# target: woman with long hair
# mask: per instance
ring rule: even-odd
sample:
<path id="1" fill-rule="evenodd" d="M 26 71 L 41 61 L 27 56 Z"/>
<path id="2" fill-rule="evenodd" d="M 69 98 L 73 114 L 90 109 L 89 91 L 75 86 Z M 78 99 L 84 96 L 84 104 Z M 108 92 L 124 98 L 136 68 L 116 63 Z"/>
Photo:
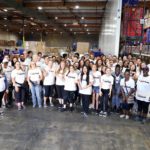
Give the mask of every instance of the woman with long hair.
<path id="1" fill-rule="evenodd" d="M 90 98 L 92 94 L 92 91 L 93 79 L 92 75 L 90 75 L 89 69 L 85 64 L 82 69 L 82 71 L 80 75 L 79 74 L 78 84 L 79 88 L 79 92 L 81 95 L 82 102 L 83 112 L 84 117 L 88 117 L 89 110 L 89 106 Z"/>
<path id="2" fill-rule="evenodd" d="M 65 78 L 65 74 L 67 71 L 67 69 L 65 61 L 61 61 L 60 64 L 59 68 L 56 72 L 56 85 L 57 97 L 59 101 L 59 105 L 60 103 L 59 108 L 61 108 L 63 106 L 64 102 L 63 96 L 64 94 L 64 90 Z"/>
<path id="3" fill-rule="evenodd" d="M 22 108 L 25 108 L 24 103 L 25 93 L 24 84 L 26 79 L 26 75 L 24 71 L 22 70 L 20 62 L 17 61 L 15 64 L 15 68 L 12 72 L 11 76 L 13 85 L 15 90 L 15 99 L 17 103 L 18 108 L 19 112 Z"/>
<path id="4" fill-rule="evenodd" d="M 32 61 L 30 64 L 30 67 L 28 71 L 28 83 L 31 91 L 33 106 L 34 109 L 36 106 L 38 100 L 38 107 L 41 108 L 42 106 L 42 101 L 41 96 L 42 88 L 40 84 L 40 83 L 43 78 L 42 72 L 37 66 L 36 68 L 36 63 Z"/>
<path id="5" fill-rule="evenodd" d="M 97 71 L 97 66 L 94 64 L 92 67 L 91 75 L 92 75 L 94 80 L 92 90 L 92 106 L 94 109 L 95 111 L 96 109 L 96 114 L 98 114 L 99 110 L 98 112 L 99 100 L 99 92 L 100 88 L 98 87 L 100 87 L 101 75 L 100 71 Z"/>
<path id="6" fill-rule="evenodd" d="M 48 66 L 45 68 L 43 72 L 44 72 L 44 79 L 43 83 L 44 87 L 44 105 L 45 109 L 47 107 L 47 103 L 46 102 L 49 97 L 50 105 L 51 106 L 53 106 L 52 99 L 54 90 L 55 80 L 55 70 L 53 66 L 53 61 L 51 61 L 53 60 L 49 61 Z"/>
<path id="7" fill-rule="evenodd" d="M 75 69 L 73 65 L 70 65 L 68 72 L 65 74 L 65 78 L 64 91 L 64 103 L 62 111 L 66 110 L 67 102 L 69 105 L 70 111 L 73 111 L 73 105 L 75 101 L 76 95 L 75 96 L 77 88 L 77 87 L 76 83 L 77 85 L 77 80 L 78 76 L 77 71 L 76 73 Z"/>

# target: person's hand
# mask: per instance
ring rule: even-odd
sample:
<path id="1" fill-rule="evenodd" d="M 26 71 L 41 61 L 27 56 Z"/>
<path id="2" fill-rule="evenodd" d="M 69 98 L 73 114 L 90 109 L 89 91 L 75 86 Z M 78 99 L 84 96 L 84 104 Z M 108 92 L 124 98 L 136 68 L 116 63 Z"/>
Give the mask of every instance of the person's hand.
<path id="1" fill-rule="evenodd" d="M 15 91 L 18 92 L 19 92 L 19 89 L 16 85 L 15 87 Z"/>
<path id="2" fill-rule="evenodd" d="M 111 92 L 109 92 L 108 96 L 111 97 Z"/>
<path id="3" fill-rule="evenodd" d="M 100 97 L 103 95 L 101 91 L 100 90 L 100 94 L 99 92 Z"/>

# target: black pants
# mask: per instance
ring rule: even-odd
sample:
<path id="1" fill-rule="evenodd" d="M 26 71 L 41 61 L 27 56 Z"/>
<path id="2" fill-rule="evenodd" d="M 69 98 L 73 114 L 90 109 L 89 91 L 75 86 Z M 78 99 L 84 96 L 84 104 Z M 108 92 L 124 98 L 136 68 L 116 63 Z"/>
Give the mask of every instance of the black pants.
<path id="1" fill-rule="evenodd" d="M 64 102 L 65 104 L 70 103 L 72 103 L 72 105 L 75 101 L 75 91 L 66 91 L 65 89 L 64 94 Z"/>
<path id="2" fill-rule="evenodd" d="M 102 89 L 101 92 L 102 90 L 102 97 L 100 99 L 100 111 L 107 112 L 108 112 L 108 108 L 109 94 L 109 90 Z"/>
<path id="3" fill-rule="evenodd" d="M 89 104 L 91 95 L 90 97 L 90 95 L 86 95 L 82 94 L 81 96 L 82 100 L 82 104 L 83 110 L 86 114 L 87 113 L 89 112 Z"/>
<path id="4" fill-rule="evenodd" d="M 138 106 L 138 112 L 144 112 L 142 113 L 147 114 L 148 113 L 149 103 L 150 102 L 148 102 L 137 100 Z"/>
<path id="5" fill-rule="evenodd" d="M 0 92 L 0 109 L 2 105 L 2 99 L 5 91 L 1 91 L 3 92 Z"/>
<path id="6" fill-rule="evenodd" d="M 19 103 L 24 102 L 25 98 L 25 88 L 23 87 L 18 87 L 19 89 L 18 93 L 16 90 L 15 93 L 15 98 L 17 103 Z"/>
<path id="7" fill-rule="evenodd" d="M 58 98 L 63 99 L 64 95 L 64 86 L 58 85 L 56 85 L 57 97 Z"/>

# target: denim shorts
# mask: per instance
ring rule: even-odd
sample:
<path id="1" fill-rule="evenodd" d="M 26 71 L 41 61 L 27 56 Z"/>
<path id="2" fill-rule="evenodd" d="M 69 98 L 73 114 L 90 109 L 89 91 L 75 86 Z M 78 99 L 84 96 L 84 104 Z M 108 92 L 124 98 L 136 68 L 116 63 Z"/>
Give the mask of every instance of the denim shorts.
<path id="1" fill-rule="evenodd" d="M 93 86 L 92 89 L 93 89 L 93 93 L 99 93 L 99 86 Z"/>

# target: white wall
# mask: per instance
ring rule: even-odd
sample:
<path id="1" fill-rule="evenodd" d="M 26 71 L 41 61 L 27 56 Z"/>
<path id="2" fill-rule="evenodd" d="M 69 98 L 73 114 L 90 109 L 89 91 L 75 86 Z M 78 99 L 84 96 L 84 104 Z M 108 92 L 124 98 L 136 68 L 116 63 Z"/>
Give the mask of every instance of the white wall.
<path id="1" fill-rule="evenodd" d="M 4 40 L 8 41 L 12 40 L 17 41 L 18 40 L 18 36 L 12 33 L 0 30 L 0 40 Z"/>
<path id="2" fill-rule="evenodd" d="M 109 55 L 107 54 L 117 55 L 118 57 L 119 51 L 120 34 L 121 18 L 122 4 L 122 0 L 109 0 L 106 6 L 106 8 L 101 30 L 99 37 L 99 48 L 101 48 L 104 53 L 104 54 Z"/>

